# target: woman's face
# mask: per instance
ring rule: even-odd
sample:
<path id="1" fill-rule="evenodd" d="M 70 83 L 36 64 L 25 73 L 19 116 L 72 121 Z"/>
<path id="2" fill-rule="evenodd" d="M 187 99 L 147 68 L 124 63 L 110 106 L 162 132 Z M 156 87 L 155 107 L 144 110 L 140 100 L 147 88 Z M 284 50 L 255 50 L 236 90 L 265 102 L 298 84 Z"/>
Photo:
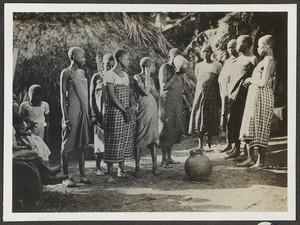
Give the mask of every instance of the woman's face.
<path id="1" fill-rule="evenodd" d="M 156 69 L 155 63 L 151 63 L 151 66 L 150 64 L 149 68 L 151 72 L 151 73 L 155 73 Z"/>
<path id="2" fill-rule="evenodd" d="M 104 69 L 106 71 L 108 71 L 112 69 L 114 65 L 114 60 L 110 60 L 108 61 L 103 63 Z"/>
<path id="3" fill-rule="evenodd" d="M 235 43 L 228 45 L 227 50 L 230 55 L 230 56 L 235 55 L 236 55 L 237 52 L 236 47 L 236 43 Z"/>
<path id="4" fill-rule="evenodd" d="M 264 56 L 266 52 L 267 48 L 267 45 L 263 42 L 260 40 L 259 39 L 257 51 L 260 56 Z"/>
<path id="5" fill-rule="evenodd" d="M 205 60 L 206 59 L 210 59 L 212 52 L 210 48 L 208 47 L 206 47 L 202 49 L 202 54 Z"/>
<path id="6" fill-rule="evenodd" d="M 38 88 L 34 90 L 30 93 L 29 94 L 30 101 L 34 103 L 39 103 L 41 101 L 41 97 L 42 93 L 41 94 L 41 89 L 38 89 Z"/>
<path id="7" fill-rule="evenodd" d="M 130 58 L 130 57 L 129 53 L 126 53 L 125 55 L 124 53 L 122 57 L 120 57 L 120 62 L 123 66 L 124 67 L 128 69 L 130 65 L 130 61 L 131 63 Z"/>
<path id="8" fill-rule="evenodd" d="M 78 51 L 78 53 L 77 51 L 75 55 L 74 53 L 74 59 L 80 66 L 84 66 L 86 61 L 85 56 L 85 52 L 83 51 Z"/>

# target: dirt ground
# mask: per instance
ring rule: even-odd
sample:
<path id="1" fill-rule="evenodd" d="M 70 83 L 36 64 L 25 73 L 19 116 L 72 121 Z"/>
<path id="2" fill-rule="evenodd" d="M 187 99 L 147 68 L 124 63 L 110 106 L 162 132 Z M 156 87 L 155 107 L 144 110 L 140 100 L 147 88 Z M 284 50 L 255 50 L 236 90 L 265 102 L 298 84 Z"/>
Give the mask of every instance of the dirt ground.
<path id="1" fill-rule="evenodd" d="M 143 152 L 141 163 L 143 177 L 130 179 L 126 178 L 118 178 L 116 183 L 106 183 L 107 176 L 99 177 L 95 175 L 95 160 L 86 160 L 86 173 L 93 183 L 89 185 L 79 185 L 73 188 L 66 188 L 60 184 L 45 186 L 41 202 L 37 205 L 35 210 L 41 212 L 157 212 L 173 212 L 177 211 L 186 212 L 230 212 L 237 211 L 244 212 L 248 211 L 264 212 L 287 211 L 287 144 L 286 137 L 271 139 L 267 159 L 268 169 L 260 171 L 250 171 L 244 168 L 236 167 L 237 162 L 223 159 L 227 155 L 218 151 L 226 146 L 224 138 L 214 138 L 213 152 L 205 153 L 211 160 L 213 167 L 212 175 L 208 181 L 194 182 L 189 181 L 185 174 L 184 163 L 189 155 L 189 150 L 197 145 L 197 139 L 185 136 L 180 144 L 175 145 L 173 152 L 174 159 L 181 163 L 168 168 L 159 168 L 159 177 L 151 174 L 151 158 L 149 152 Z M 134 159 L 126 162 L 126 173 L 133 175 L 134 167 Z M 71 172 L 78 174 L 78 165 L 75 160 L 71 162 Z M 161 152 L 159 148 L 158 162 L 161 163 Z"/>

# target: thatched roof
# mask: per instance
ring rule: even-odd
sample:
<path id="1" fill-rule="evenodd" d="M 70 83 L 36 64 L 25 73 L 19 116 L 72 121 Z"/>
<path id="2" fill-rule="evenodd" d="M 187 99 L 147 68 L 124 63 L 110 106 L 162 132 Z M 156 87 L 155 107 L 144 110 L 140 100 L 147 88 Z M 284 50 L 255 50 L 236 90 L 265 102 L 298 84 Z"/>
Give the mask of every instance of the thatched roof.
<path id="1" fill-rule="evenodd" d="M 149 55 L 156 58 L 160 61 L 166 57 L 168 50 L 171 46 L 165 38 L 157 30 L 153 25 L 143 18 L 141 14 L 113 13 L 31 13 L 19 14 L 14 15 L 14 47 L 19 48 L 20 60 L 24 59 L 30 59 L 36 56 L 42 56 L 53 53 L 61 52 L 72 46 L 79 46 L 86 50 L 88 55 L 96 56 L 96 52 L 102 55 L 105 53 L 110 52 L 119 47 L 124 47 L 132 53 L 134 58 L 145 55 Z M 88 69 L 95 68 L 88 65 Z"/>
<path id="2" fill-rule="evenodd" d="M 149 56 L 155 59 L 159 68 L 168 58 L 167 54 L 171 46 L 161 33 L 150 21 L 146 14 L 136 13 L 14 13 L 14 27 L 13 34 L 14 48 L 19 48 L 19 54 L 16 67 L 14 79 L 14 92 L 22 99 L 26 94 L 28 87 L 34 83 L 40 84 L 44 89 L 44 95 L 43 99 L 49 103 L 51 108 L 50 120 L 53 125 L 51 129 L 59 129 L 61 116 L 59 100 L 59 77 L 61 70 L 69 65 L 69 60 L 67 54 L 68 49 L 73 46 L 78 46 L 83 48 L 86 53 L 86 63 L 85 70 L 88 78 L 97 71 L 97 67 L 95 58 L 98 54 L 100 57 L 109 52 L 113 52 L 116 48 L 121 47 L 126 49 L 131 53 L 132 59 L 132 64 L 128 74 L 133 75 L 139 72 L 139 60 L 145 56 Z M 186 107 L 189 111 L 192 103 L 193 87 L 195 86 L 195 82 L 190 85 L 190 81 L 187 81 L 185 98 L 190 99 Z M 188 74 L 184 79 L 189 80 Z M 52 130 L 52 133 L 57 131 Z"/>

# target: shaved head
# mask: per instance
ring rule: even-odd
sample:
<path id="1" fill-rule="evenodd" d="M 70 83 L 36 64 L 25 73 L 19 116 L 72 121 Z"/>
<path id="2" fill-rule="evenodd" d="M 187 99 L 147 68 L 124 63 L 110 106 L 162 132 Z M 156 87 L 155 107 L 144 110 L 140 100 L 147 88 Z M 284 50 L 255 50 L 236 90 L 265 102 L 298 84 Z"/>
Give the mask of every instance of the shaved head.
<path id="1" fill-rule="evenodd" d="M 147 65 L 148 67 L 153 64 L 155 65 L 155 61 L 150 57 L 145 57 L 143 58 L 142 58 L 140 62 L 140 66 L 142 69 L 146 67 Z"/>
<path id="2" fill-rule="evenodd" d="M 68 52 L 68 56 L 71 61 L 73 59 L 73 55 L 75 55 L 79 53 L 84 53 L 84 50 L 82 48 L 78 47 L 74 46 L 76 47 L 71 47 Z"/>
<path id="3" fill-rule="evenodd" d="M 227 47 L 234 46 L 236 46 L 237 42 L 237 40 L 235 39 L 233 39 L 229 41 L 227 45 Z"/>
<path id="4" fill-rule="evenodd" d="M 242 41 L 240 42 L 246 43 L 244 44 L 248 47 L 251 47 L 252 43 L 252 39 L 250 35 L 240 35 L 237 40 L 238 41 Z"/>
<path id="5" fill-rule="evenodd" d="M 106 62 L 113 61 L 114 60 L 113 55 L 109 53 L 105 54 L 103 57 L 103 61 L 102 59 L 103 63 L 108 63 Z"/>
<path id="6" fill-rule="evenodd" d="M 212 48 L 210 44 L 204 44 L 201 49 L 201 51 L 208 50 L 211 52 L 212 52 Z"/>
<path id="7" fill-rule="evenodd" d="M 272 49 L 274 48 L 275 42 L 275 38 L 271 35 L 266 35 L 262 37 L 259 39 L 259 42 L 261 42 L 267 45 Z"/>
<path id="8" fill-rule="evenodd" d="M 178 55 L 182 55 L 181 51 L 177 48 L 172 48 L 169 52 L 169 56 L 172 57 L 176 57 Z"/>

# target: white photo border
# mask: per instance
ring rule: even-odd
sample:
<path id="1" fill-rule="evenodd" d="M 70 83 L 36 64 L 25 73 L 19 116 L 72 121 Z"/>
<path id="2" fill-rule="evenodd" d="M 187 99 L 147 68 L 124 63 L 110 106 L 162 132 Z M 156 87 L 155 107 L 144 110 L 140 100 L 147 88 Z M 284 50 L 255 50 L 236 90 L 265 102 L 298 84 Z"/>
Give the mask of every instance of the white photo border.
<path id="1" fill-rule="evenodd" d="M 94 220 L 109 221 L 121 220 L 124 221 L 131 221 L 135 220 L 140 221 L 216 221 L 233 221 L 260 220 L 264 221 L 273 220 L 296 220 L 296 94 L 297 24 L 297 4 L 291 4 L 200 4 L 146 4 L 46 4 L 24 3 L 26 4 L 6 3 L 4 5 L 4 100 L 4 140 L 3 147 L 4 151 L 3 158 L 4 165 L 3 176 L 3 221 L 96 221 Z M 8 150 L 12 148 L 12 111 L 13 75 L 13 13 L 18 12 L 167 12 L 165 11 L 180 12 L 232 12 L 236 11 L 249 12 L 288 12 L 288 18 L 287 24 L 288 28 L 288 107 L 288 202 L 288 212 L 156 212 L 142 213 L 138 212 L 124 213 L 84 213 L 80 212 L 72 213 L 12 213 L 12 151 Z"/>

